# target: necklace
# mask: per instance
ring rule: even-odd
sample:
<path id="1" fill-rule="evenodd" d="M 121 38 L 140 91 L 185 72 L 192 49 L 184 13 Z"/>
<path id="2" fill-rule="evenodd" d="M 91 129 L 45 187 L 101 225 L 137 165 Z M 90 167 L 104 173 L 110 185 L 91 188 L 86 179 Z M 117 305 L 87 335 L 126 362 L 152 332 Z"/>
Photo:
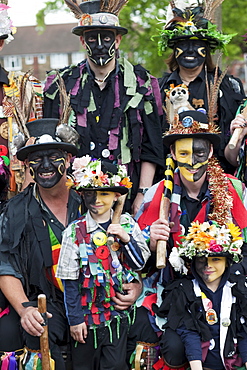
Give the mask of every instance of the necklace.
<path id="1" fill-rule="evenodd" d="M 107 73 L 103 79 L 100 79 L 96 77 L 93 79 L 96 81 L 100 84 L 103 84 L 110 74 L 115 68 L 115 67 Z"/>

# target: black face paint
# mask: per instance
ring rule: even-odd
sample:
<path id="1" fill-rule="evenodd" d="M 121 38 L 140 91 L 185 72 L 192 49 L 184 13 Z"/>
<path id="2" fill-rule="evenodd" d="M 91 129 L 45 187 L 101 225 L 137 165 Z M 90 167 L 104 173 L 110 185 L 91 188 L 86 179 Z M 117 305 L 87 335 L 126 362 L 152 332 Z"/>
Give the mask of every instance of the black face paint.
<path id="1" fill-rule="evenodd" d="M 85 204 L 89 211 L 96 214 L 99 213 L 96 211 L 98 210 L 93 207 L 96 203 L 97 198 L 97 194 L 96 191 L 90 190 L 83 192 L 83 196 Z"/>
<path id="2" fill-rule="evenodd" d="M 87 54 L 90 60 L 97 65 L 103 66 L 110 62 L 114 58 L 115 54 L 115 47 L 116 37 L 114 32 L 110 30 L 102 30 L 98 29 L 96 30 L 88 31 L 84 33 L 85 42 L 87 50 Z"/>
<path id="3" fill-rule="evenodd" d="M 51 188 L 59 182 L 66 170 L 66 155 L 63 151 L 51 149 L 46 150 L 42 150 L 34 152 L 29 154 L 28 158 L 29 162 L 30 173 L 34 180 L 38 184 L 44 188 Z"/>
<path id="4" fill-rule="evenodd" d="M 175 56 L 179 65 L 185 68 L 190 69 L 195 68 L 202 65 L 205 61 L 206 55 L 206 46 L 205 42 L 198 40 L 185 40 L 177 43 L 175 49 Z"/>

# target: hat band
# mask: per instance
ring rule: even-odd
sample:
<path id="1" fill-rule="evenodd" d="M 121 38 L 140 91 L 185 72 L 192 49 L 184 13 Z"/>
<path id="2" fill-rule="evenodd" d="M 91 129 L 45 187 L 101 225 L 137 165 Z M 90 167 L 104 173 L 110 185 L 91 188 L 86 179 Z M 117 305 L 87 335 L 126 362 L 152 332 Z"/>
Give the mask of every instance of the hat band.
<path id="1" fill-rule="evenodd" d="M 80 20 L 79 22 L 79 26 L 95 26 L 93 27 L 99 26 L 114 27 L 118 27 L 119 25 L 119 20 L 117 16 L 113 14 L 109 13 L 97 13 L 95 14 L 84 14 Z"/>

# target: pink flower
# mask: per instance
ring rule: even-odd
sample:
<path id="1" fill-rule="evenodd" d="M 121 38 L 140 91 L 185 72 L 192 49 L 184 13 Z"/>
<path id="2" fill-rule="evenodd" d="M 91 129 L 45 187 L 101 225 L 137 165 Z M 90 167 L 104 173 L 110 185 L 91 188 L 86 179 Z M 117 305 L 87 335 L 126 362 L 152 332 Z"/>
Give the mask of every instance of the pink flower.
<path id="1" fill-rule="evenodd" d="M 223 249 L 221 245 L 215 243 L 217 242 L 215 240 L 211 240 L 209 244 L 211 245 L 209 246 L 208 251 L 213 252 L 221 252 Z"/>

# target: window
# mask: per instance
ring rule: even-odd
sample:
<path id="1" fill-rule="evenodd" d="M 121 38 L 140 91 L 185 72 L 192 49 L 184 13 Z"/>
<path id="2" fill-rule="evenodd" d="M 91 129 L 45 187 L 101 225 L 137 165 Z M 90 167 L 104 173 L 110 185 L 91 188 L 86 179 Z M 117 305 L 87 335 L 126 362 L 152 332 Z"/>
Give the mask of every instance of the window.
<path id="1" fill-rule="evenodd" d="M 50 59 L 50 67 L 53 69 L 62 68 L 68 65 L 68 55 L 66 54 L 51 54 Z"/>
<path id="2" fill-rule="evenodd" d="M 27 56 L 26 55 L 25 60 L 26 65 L 32 65 L 34 62 L 34 57 L 30 55 L 31 56 Z"/>
<path id="3" fill-rule="evenodd" d="M 85 59 L 85 53 L 81 52 L 74 52 L 74 54 L 73 52 L 71 56 L 72 60 L 72 64 L 77 64 L 81 62 L 81 61 Z"/>
<path id="4" fill-rule="evenodd" d="M 6 56 L 8 57 L 4 57 L 4 68 L 9 71 L 13 71 L 22 70 L 22 60 L 20 56 Z"/>
<path id="5" fill-rule="evenodd" d="M 41 64 L 45 64 L 46 62 L 46 56 L 47 55 L 42 54 L 38 55 L 38 63 Z"/>

